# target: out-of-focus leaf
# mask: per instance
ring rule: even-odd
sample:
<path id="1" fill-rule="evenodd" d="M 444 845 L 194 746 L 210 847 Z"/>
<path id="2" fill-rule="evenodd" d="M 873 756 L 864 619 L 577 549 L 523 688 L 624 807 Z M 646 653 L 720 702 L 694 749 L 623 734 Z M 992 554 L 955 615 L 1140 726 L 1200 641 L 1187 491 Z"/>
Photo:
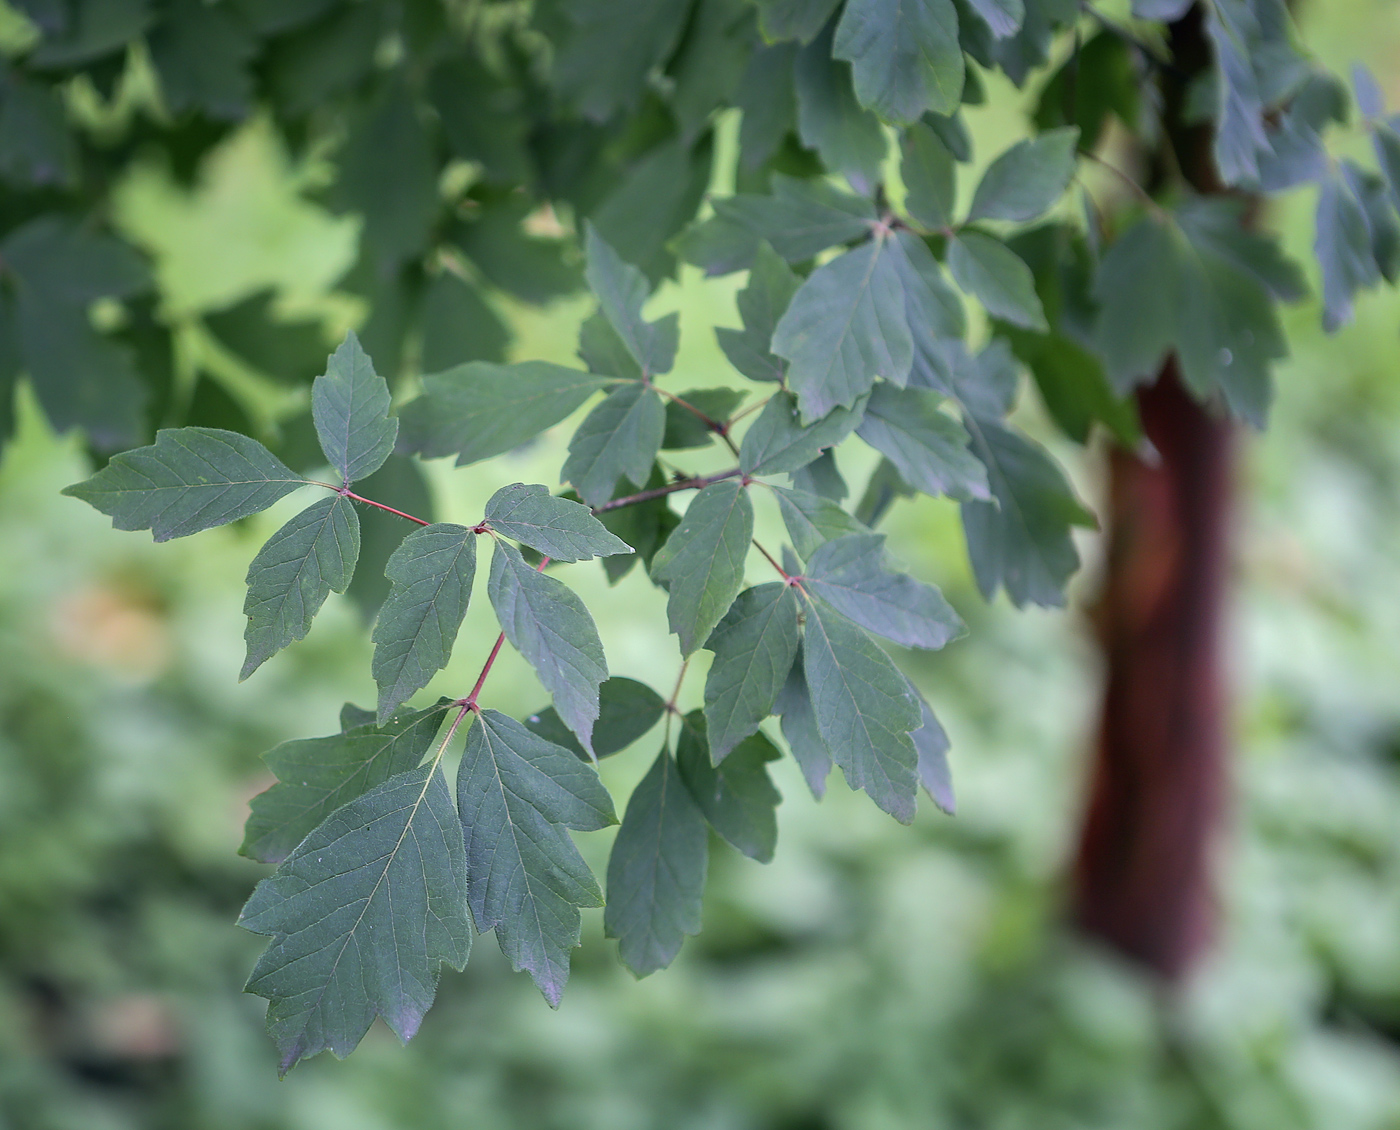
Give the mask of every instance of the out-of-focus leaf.
<path id="1" fill-rule="evenodd" d="M 1071 126 L 1045 132 L 1034 138 L 1019 141 L 997 157 L 986 170 L 975 191 L 968 215 L 968 221 L 992 219 L 1022 222 L 1035 219 L 1049 209 L 1064 192 L 1073 177 L 1075 169 L 1075 150 L 1079 136 L 1079 128 Z"/>
<path id="2" fill-rule="evenodd" d="M 833 55 L 851 63 L 856 94 L 861 103 L 885 120 L 899 125 L 914 122 L 927 110 L 947 114 L 959 107 L 964 83 L 964 63 L 958 35 L 958 16 L 953 0 L 848 0 L 835 33 Z"/>

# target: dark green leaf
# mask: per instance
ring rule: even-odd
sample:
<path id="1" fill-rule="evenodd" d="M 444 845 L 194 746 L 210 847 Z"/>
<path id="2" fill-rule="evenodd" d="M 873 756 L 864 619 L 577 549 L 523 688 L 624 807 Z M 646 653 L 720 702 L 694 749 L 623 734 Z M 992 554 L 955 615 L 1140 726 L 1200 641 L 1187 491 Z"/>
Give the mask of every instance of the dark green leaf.
<path id="1" fill-rule="evenodd" d="M 1314 251 L 1321 267 L 1323 288 L 1324 326 L 1331 333 L 1351 320 L 1353 295 L 1358 291 L 1378 284 L 1380 276 L 1372 247 L 1370 230 L 1363 207 L 1346 182 L 1340 176 L 1332 176 L 1323 181 L 1317 204 Z"/>
<path id="2" fill-rule="evenodd" d="M 18 187 L 67 186 L 72 184 L 78 172 L 78 151 L 67 123 L 63 101 L 57 88 L 26 80 L 12 72 L 0 80 L 0 177 Z"/>
<path id="3" fill-rule="evenodd" d="M 940 396 L 930 390 L 918 388 L 901 389 L 882 383 L 875 385 L 857 432 L 861 438 L 888 457 L 908 484 L 932 496 L 943 494 L 956 499 L 989 498 L 985 467 L 970 453 L 966 428 L 939 410 Z"/>
<path id="4" fill-rule="evenodd" d="M 883 651 L 856 625 L 818 600 L 808 600 L 803 653 L 804 672 L 818 732 L 852 788 L 866 791 L 878 806 L 903 823 L 911 822 L 915 812 L 917 754 L 908 733 L 922 725 L 918 704 L 905 679 Z"/>
<path id="5" fill-rule="evenodd" d="M 582 505 L 550 494 L 545 486 L 516 483 L 499 489 L 487 503 L 484 518 L 491 528 L 557 561 L 568 562 L 632 552 L 631 548 L 612 534 Z"/>
<path id="6" fill-rule="evenodd" d="M 523 444 L 569 415 L 594 393 L 610 382 L 594 375 L 537 360 L 508 366 L 476 361 L 423 378 L 424 394 L 407 405 L 401 414 L 403 440 L 410 450 L 430 459 L 456 454 L 459 467 L 500 454 Z"/>
<path id="7" fill-rule="evenodd" d="M 905 209 L 916 222 L 931 230 L 940 231 L 952 226 L 956 201 L 956 166 L 953 156 L 932 129 L 920 122 L 905 129 L 901 144 L 902 157 L 901 172 L 906 190 Z"/>
<path id="8" fill-rule="evenodd" d="M 55 214 L 45 214 L 10 232 L 0 244 L 0 253 L 7 270 L 19 278 L 25 291 L 33 291 L 42 302 L 84 307 L 101 297 L 128 297 L 150 286 L 149 272 L 139 255 L 127 244 L 109 236 L 94 234 L 91 229 Z"/>
<path id="9" fill-rule="evenodd" d="M 1180 256 L 1172 228 L 1152 217 L 1139 220 L 1116 240 L 1101 261 L 1094 287 L 1100 310 L 1095 337 L 1110 382 L 1120 395 L 1139 383 L 1153 379 L 1174 338 L 1179 303 L 1183 288 L 1179 265 Z"/>
<path id="10" fill-rule="evenodd" d="M 566 750 L 534 734 L 514 720 L 494 710 L 485 710 L 469 731 L 457 779 L 457 799 L 466 848 L 468 897 L 478 931 L 494 929 L 502 950 L 516 970 L 527 970 L 552 1007 L 557 1007 L 569 973 L 570 953 L 580 942 L 579 907 L 603 905 L 602 891 L 565 829 L 595 830 L 617 822 L 611 799 L 595 771 Z"/>
<path id="11" fill-rule="evenodd" d="M 770 159 L 796 125 L 796 107 L 793 78 L 793 69 L 796 53 L 795 45 L 785 43 L 757 49 L 750 56 L 735 96 L 735 104 L 741 111 L 739 143 L 740 172 L 754 172 Z"/>
<path id="12" fill-rule="evenodd" d="M 345 496 L 337 494 L 313 503 L 275 532 L 250 563 L 247 575 L 248 592 L 245 601 L 247 655 L 239 677 L 244 680 L 276 652 L 305 636 L 314 617 L 330 591 L 344 592 L 350 581 L 359 552 L 360 527 L 353 503 Z"/>
<path id="13" fill-rule="evenodd" d="M 869 236 L 876 217 L 873 204 L 865 198 L 849 194 L 822 180 L 801 180 L 776 174 L 773 179 L 773 196 L 743 194 L 719 199 L 714 202 L 715 216 L 748 228 L 758 240 L 767 242 L 785 261 L 798 262 L 811 258 L 826 248 Z"/>
<path id="14" fill-rule="evenodd" d="M 253 81 L 248 66 L 257 51 L 257 41 L 247 27 L 226 6 L 212 7 L 198 0 L 179 0 L 166 13 L 146 42 L 159 79 L 167 110 L 176 115 L 198 110 L 211 118 L 233 121 L 247 116 L 253 96 Z"/>
<path id="15" fill-rule="evenodd" d="M 880 179 L 880 166 L 886 152 L 886 141 L 878 116 L 860 106 L 852 87 L 850 68 L 847 64 L 832 57 L 832 27 L 828 28 L 799 52 L 794 71 L 799 136 L 806 147 L 815 149 L 827 169 L 845 175 L 859 192 L 871 191 Z"/>
<path id="16" fill-rule="evenodd" d="M 437 372 L 468 361 L 503 361 L 511 337 L 509 329 L 476 288 L 449 270 L 443 270 L 429 284 L 423 297 L 420 365 L 427 372 Z"/>
<path id="17" fill-rule="evenodd" d="M 720 766 L 712 765 L 706 731 L 706 719 L 700 711 L 693 711 L 684 718 L 677 744 L 677 770 L 690 795 L 715 831 L 743 854 L 764 863 L 772 861 L 777 838 L 776 809 L 782 798 L 768 775 L 766 764 L 781 755 L 764 734 L 755 733 L 742 740 Z"/>
<path id="18" fill-rule="evenodd" d="M 959 287 L 979 300 L 991 315 L 1025 328 L 1042 331 L 1048 328 L 1040 301 L 1035 292 L 1033 276 L 1024 262 L 1003 243 L 979 232 L 967 231 L 949 241 L 947 266 Z"/>
<path id="19" fill-rule="evenodd" d="M 734 479 L 708 485 L 695 496 L 679 525 L 653 560 L 652 577 L 668 585 L 668 620 L 672 631 L 678 635 L 683 656 L 688 656 L 704 644 L 734 600 L 743 583 L 744 567 L 753 532 L 753 512 L 747 489 Z"/>
<path id="20" fill-rule="evenodd" d="M 754 381 L 781 382 L 786 371 L 786 364 L 771 352 L 772 339 L 778 323 L 802 282 L 782 258 L 766 244 L 761 244 L 753 260 L 747 284 L 736 299 L 744 329 L 717 328 L 715 332 L 724 353 L 737 370 Z"/>
<path id="21" fill-rule="evenodd" d="M 242 927 L 273 938 L 252 972 L 246 990 L 269 999 L 267 1023 L 280 1051 L 282 1074 L 299 1060 L 328 1049 L 341 1058 L 353 1050 L 377 1015 L 402 1039 L 412 1038 L 434 998 L 441 962 L 463 969 L 470 953 L 472 931 L 467 909 L 466 861 L 461 831 L 446 782 L 436 763 L 392 777 L 335 812 L 300 844 L 271 877 L 260 882 L 239 918 Z"/>
<path id="22" fill-rule="evenodd" d="M 599 759 L 623 751 L 650 731 L 665 711 L 665 703 L 655 691 L 638 681 L 620 676 L 613 676 L 602 683 L 599 694 L 600 713 L 593 730 L 594 753 Z M 588 755 L 551 706 L 527 718 L 524 724 L 528 729 L 549 741 L 568 749 L 581 759 Z"/>
<path id="23" fill-rule="evenodd" d="M 119 454 L 92 478 L 64 489 L 64 493 L 82 499 L 113 519 L 113 527 L 124 530 L 151 529 L 156 542 L 185 536 L 260 512 L 305 483 L 254 439 L 234 433 L 205 428 L 161 429 L 154 445 Z"/>
<path id="24" fill-rule="evenodd" d="M 502 82 L 475 54 L 463 52 L 444 60 L 433 69 L 428 78 L 428 93 L 442 126 L 444 138 L 455 156 L 481 164 L 487 180 L 512 183 L 529 180 L 531 174 L 527 146 L 529 127 L 528 120 L 521 112 L 521 96 L 518 90 Z M 489 227 L 515 225 L 501 225 L 487 221 Z"/>
<path id="25" fill-rule="evenodd" d="M 69 0 L 66 24 L 46 35 L 25 61 L 36 68 L 69 67 L 93 61 L 118 50 L 141 34 L 151 21 L 147 0 Z"/>
<path id="26" fill-rule="evenodd" d="M 837 4 L 838 0 L 753 0 L 758 5 L 760 26 L 764 37 L 770 42 L 795 39 L 805 44 L 810 42 L 822 29 Z"/>
<path id="27" fill-rule="evenodd" d="M 431 679 L 448 661 L 469 602 L 476 566 L 476 534 L 467 527 L 444 523 L 418 528 L 408 535 L 387 562 L 386 573 L 393 585 L 380 613 L 372 638 L 375 645 L 372 672 L 379 690 L 378 715 L 381 722 Z"/>
<path id="28" fill-rule="evenodd" d="M 388 416 L 391 398 L 387 384 L 375 371 L 371 360 L 361 347 L 357 337 L 351 332 L 328 360 L 326 373 L 314 379 L 312 391 L 312 411 L 319 439 L 328 460 L 348 485 L 379 469 L 392 451 L 398 434 L 398 420 Z"/>
<path id="29" fill-rule="evenodd" d="M 910 688 L 919 701 L 923 722 L 922 726 L 911 734 L 918 756 L 918 779 L 938 807 L 948 815 L 955 815 L 956 805 L 947 754 L 950 744 L 947 736 L 926 700 L 910 682 Z"/>
<path id="30" fill-rule="evenodd" d="M 811 555 L 804 572 L 804 587 L 860 626 L 904 646 L 938 649 L 965 631 L 964 625 L 937 588 L 887 568 L 883 534 L 858 534 L 833 539 L 818 547 Z"/>
<path id="31" fill-rule="evenodd" d="M 283 742 L 263 756 L 267 765 L 279 782 L 252 799 L 240 853 L 264 863 L 280 863 L 309 834 L 336 810 L 392 777 L 418 767 L 442 724 L 446 701 L 424 710 L 403 712 L 380 726 L 375 724 L 373 711 L 360 718 L 351 718 L 340 735 Z"/>
<path id="32" fill-rule="evenodd" d="M 643 375 L 641 367 L 631 355 L 622 339 L 608 321 L 600 309 L 584 320 L 580 328 L 577 354 L 592 373 L 622 379 L 641 381 Z"/>
<path id="33" fill-rule="evenodd" d="M 325 365 L 328 345 L 320 323 L 313 321 L 285 321 L 274 315 L 274 291 L 267 289 L 224 309 L 204 315 L 204 324 L 218 341 L 260 372 L 282 383 L 296 385 L 303 384 L 321 372 Z"/>
<path id="34" fill-rule="evenodd" d="M 936 356 L 944 339 L 960 339 L 966 330 L 966 317 L 960 297 L 944 276 L 942 269 L 924 241 L 912 232 L 899 231 L 891 243 L 890 251 L 905 297 L 905 310 L 914 346 L 910 380 L 917 382 L 919 377 L 940 364 Z"/>
<path id="35" fill-rule="evenodd" d="M 672 963 L 686 934 L 698 934 L 708 858 L 708 837 L 705 818 L 685 787 L 669 750 L 665 748 L 632 794 L 611 852 L 607 876 L 607 900 L 604 918 L 605 935 L 618 940 L 622 960 L 637 977 L 643 977 Z"/>
<path id="36" fill-rule="evenodd" d="M 1025 6 L 1023 0 L 969 0 L 970 5 L 987 25 L 996 37 L 1003 38 L 1013 35 L 1019 30 L 1025 18 Z"/>
<path id="37" fill-rule="evenodd" d="M 527 565 L 516 548 L 500 540 L 495 543 L 488 587 L 489 596 L 506 637 L 535 670 L 546 690 L 552 695 L 556 711 L 587 751 L 592 752 L 592 728 L 599 715 L 598 687 L 609 675 L 596 627 L 581 599 L 567 586 Z"/>
<path id="38" fill-rule="evenodd" d="M 803 419 L 815 422 L 837 406 L 851 408 L 879 376 L 903 385 L 911 369 L 913 344 L 904 311 L 904 292 L 886 242 L 876 240 L 850 251 L 821 266 L 801 285 L 775 330 L 772 351 L 789 360 L 788 383 L 797 396 Z"/>
<path id="39" fill-rule="evenodd" d="M 590 288 L 598 299 L 603 313 L 645 375 L 653 376 L 669 372 L 673 365 L 678 342 L 678 322 L 673 315 L 650 323 L 642 317 L 642 308 L 649 294 L 649 287 L 645 276 L 635 267 L 623 261 L 590 224 L 585 239 L 587 262 L 586 277 Z"/>
<path id="40" fill-rule="evenodd" d="M 797 594 L 785 582 L 771 582 L 741 592 L 704 646 L 715 654 L 706 682 L 704 714 L 708 724 L 709 746 L 707 760 L 720 764 L 735 746 L 757 730 L 761 722 L 773 712 L 775 702 L 793 664 L 799 641 Z"/>
<path id="41" fill-rule="evenodd" d="M 1049 209 L 1063 194 L 1074 175 L 1076 160 L 1075 151 L 1079 136 L 1079 128 L 1071 126 L 1045 132 L 1033 139 L 1023 139 L 998 156 L 987 169 L 977 187 L 969 211 L 968 220 L 994 219 L 1022 222 L 1035 219 Z"/>
<path id="42" fill-rule="evenodd" d="M 283 113 L 293 116 L 307 114 L 331 99 L 350 91 L 363 81 L 373 68 L 375 52 L 383 36 L 386 22 L 384 9 L 374 4 L 334 4 L 325 17 L 274 40 L 267 49 L 267 66 L 269 85 L 274 102 Z M 285 0 L 279 0 L 279 7 L 286 12 Z"/>
<path id="43" fill-rule="evenodd" d="M 645 0 L 621 5 L 609 0 L 576 0 L 563 9 L 573 28 L 555 58 L 553 78 L 558 89 L 574 102 L 585 117 L 602 123 L 619 110 L 632 109 L 641 95 L 651 69 L 668 57 L 681 38 L 689 7 L 666 0 Z"/>
<path id="44" fill-rule="evenodd" d="M 451 229 L 456 244 L 491 285 L 525 302 L 543 304 L 578 290 L 582 285 L 582 270 L 567 257 L 568 244 L 562 239 L 531 235 L 522 225 L 530 211 L 530 202 L 512 196 L 481 209 L 478 216 Z M 496 121 L 482 121 L 485 132 L 493 132 L 500 127 Z"/>
<path id="45" fill-rule="evenodd" d="M 562 479 L 573 484 L 586 503 L 596 507 L 611 499 L 620 476 L 639 487 L 646 482 L 664 435 L 666 411 L 656 390 L 638 383 L 627 383 L 617 387 L 585 417 L 570 442 L 568 456 L 561 473 Z"/>
<path id="46" fill-rule="evenodd" d="M 895 125 L 917 121 L 926 110 L 948 114 L 959 108 L 964 81 L 964 62 L 958 34 L 958 16 L 952 0 L 848 0 L 835 33 L 833 55 L 852 63 L 855 91 L 861 103 Z"/>
<path id="47" fill-rule="evenodd" d="M 827 449 L 817 459 L 789 474 L 789 481 L 794 489 L 816 495 L 839 504 L 849 495 L 849 489 L 837 465 L 833 449 Z"/>
<path id="48" fill-rule="evenodd" d="M 800 648 L 799 653 L 775 704 L 775 711 L 781 715 L 781 727 L 783 736 L 800 768 L 807 784 L 815 799 L 820 800 L 825 795 L 827 780 L 832 767 L 832 756 L 819 731 L 805 676 Z"/>
<path id="49" fill-rule="evenodd" d="M 707 421 L 696 415 L 696 410 L 715 423 L 725 423 L 745 398 L 745 394 L 734 389 L 717 388 L 689 390 L 680 395 L 679 400 L 667 402 L 665 408 L 665 428 L 661 445 L 662 450 L 689 449 L 708 446 L 713 442 L 715 432 Z"/>
<path id="50" fill-rule="evenodd" d="M 800 422 L 795 398 L 789 392 L 779 391 L 773 395 L 746 432 L 740 450 L 740 464 L 747 475 L 770 474 L 796 471 L 812 462 L 823 452 L 844 440 L 859 424 L 865 411 L 867 396 L 859 397 L 851 409 L 833 408 L 823 418 L 805 427 Z"/>
<path id="51" fill-rule="evenodd" d="M 882 457 L 867 482 L 866 489 L 855 509 L 855 518 L 869 528 L 879 524 L 898 498 L 913 498 L 916 492 L 903 478 L 888 457 Z"/>
<path id="52" fill-rule="evenodd" d="M 771 487 L 779 502 L 783 519 L 794 547 L 800 556 L 807 558 L 825 541 L 848 534 L 869 532 L 865 526 L 837 504 L 815 494 L 801 490 Z"/>
<path id="53" fill-rule="evenodd" d="M 743 0 L 711 0 L 696 8 L 680 46 L 667 69 L 675 81 L 671 104 L 684 139 L 689 140 L 696 135 L 714 110 L 729 103 L 744 73 L 750 52 L 756 40 L 752 7 Z"/>

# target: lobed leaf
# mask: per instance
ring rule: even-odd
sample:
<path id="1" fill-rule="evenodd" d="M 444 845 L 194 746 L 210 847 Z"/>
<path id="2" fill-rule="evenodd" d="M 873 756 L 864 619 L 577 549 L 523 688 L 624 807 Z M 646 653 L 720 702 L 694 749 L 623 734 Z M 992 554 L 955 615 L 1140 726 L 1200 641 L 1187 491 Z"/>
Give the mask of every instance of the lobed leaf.
<path id="1" fill-rule="evenodd" d="M 819 730 L 811 698 L 808 690 L 801 650 L 800 649 L 775 704 L 775 710 L 781 717 L 782 734 L 815 799 L 820 800 L 824 796 L 832 764 L 832 756 Z"/>
<path id="2" fill-rule="evenodd" d="M 948 815 L 955 815 L 956 804 L 947 754 L 950 744 L 948 737 L 926 700 L 910 681 L 909 686 L 919 702 L 923 723 L 919 728 L 911 733 L 918 757 L 918 780 L 939 808 Z"/>
<path id="3" fill-rule="evenodd" d="M 933 231 L 940 231 L 953 225 L 956 202 L 956 164 L 953 156 L 935 132 L 924 123 L 915 123 L 904 131 L 901 141 L 901 173 L 906 189 L 904 208 L 916 222 Z"/>
<path id="4" fill-rule="evenodd" d="M 800 285 L 800 280 L 783 259 L 766 244 L 760 244 L 751 266 L 747 284 L 736 299 L 744 329 L 740 330 L 721 327 L 714 332 L 726 356 L 738 371 L 753 380 L 767 382 L 781 382 L 786 372 L 785 362 L 771 352 L 772 339 L 778 323 Z"/>
<path id="5" fill-rule="evenodd" d="M 638 269 L 623 261 L 589 223 L 585 233 L 586 278 L 590 288 L 598 299 L 603 313 L 645 375 L 653 376 L 669 372 L 673 364 L 678 343 L 678 324 L 673 315 L 650 323 L 642 317 L 642 307 L 650 293 L 646 277 Z"/>

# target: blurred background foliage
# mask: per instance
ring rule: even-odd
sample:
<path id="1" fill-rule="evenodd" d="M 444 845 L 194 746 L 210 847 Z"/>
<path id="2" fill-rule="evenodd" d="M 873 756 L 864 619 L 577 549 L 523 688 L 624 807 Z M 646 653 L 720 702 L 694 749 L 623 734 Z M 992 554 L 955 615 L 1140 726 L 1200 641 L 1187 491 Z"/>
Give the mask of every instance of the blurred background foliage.
<path id="1" fill-rule="evenodd" d="M 445 976 L 436 1006 L 407 1050 L 377 1025 L 350 1064 L 321 1057 L 278 1084 L 260 1001 L 239 992 L 261 942 L 232 923 L 262 868 L 236 856 L 247 799 L 270 781 L 257 755 L 282 739 L 330 732 L 342 700 L 369 703 L 368 640 L 354 599 L 333 598 L 308 639 L 237 684 L 245 561 L 297 500 L 249 523 L 156 548 L 56 492 L 87 472 L 79 442 L 55 437 L 29 398 L 0 468 L 0 1126 L 7 1130 L 378 1130 L 384 1128 L 895 1130 L 902 1128 L 1400 1128 L 1400 300 L 1388 293 L 1363 297 L 1354 327 L 1324 339 L 1315 302 L 1291 312 L 1291 347 L 1269 433 L 1242 440 L 1233 660 L 1239 741 L 1231 833 L 1219 863 L 1224 926 L 1213 959 L 1175 1000 L 1062 929 L 1063 876 L 1079 812 L 1097 681 L 1085 616 L 983 606 L 969 576 L 951 503 L 898 503 L 889 523 L 893 548 L 922 576 L 939 581 L 974 631 L 944 655 L 902 657 L 950 730 L 960 815 L 948 820 L 927 804 L 912 829 L 900 828 L 837 783 L 817 806 L 790 762 L 780 763 L 780 852 L 765 868 L 715 843 L 701 936 L 688 940 L 676 967 L 637 984 L 620 968 L 590 911 L 573 981 L 557 1015 L 490 945 L 479 945 L 465 974 Z M 115 226 L 151 254 L 166 303 L 189 316 L 268 299 L 332 337 L 364 314 L 356 296 L 332 290 L 355 258 L 356 223 L 316 204 L 317 163 L 291 164 L 268 123 L 254 119 L 219 144 L 186 184 L 154 155 L 117 186 Z M 596 614 L 614 672 L 665 684 L 678 664 L 653 590 L 608 587 L 597 566 L 578 566 L 569 575 Z M 1365 58 L 1400 105 L 1400 11 L 1388 0 L 1325 0 L 1301 11 L 1306 41 L 1335 70 Z M 683 314 L 677 388 L 714 383 L 723 366 L 709 326 L 734 323 L 734 279 L 705 282 L 689 269 L 655 301 Z M 474 519 L 488 493 L 509 480 L 552 482 L 563 452 L 550 441 L 479 468 L 431 468 L 440 516 Z M 513 357 L 568 360 L 585 303 L 568 300 L 537 309 L 492 298 L 516 336 Z M 990 84 L 988 104 L 969 114 L 983 155 L 1010 137 L 1026 100 L 1006 84 Z M 518 715 L 543 705 L 543 693 L 515 656 L 493 674 L 493 704 Z M 459 657 L 430 689 L 462 687 L 495 634 L 482 607 L 465 623 Z M 203 330 L 181 342 L 255 406 L 260 390 Z M 603 765 L 619 790 L 642 775 L 657 738 Z M 1286 202 L 1274 216 L 1300 251 L 1309 233 L 1307 199 Z M 1058 449 L 1091 499 L 1099 488 L 1098 454 Z M 1092 599 L 1096 542 L 1088 537 L 1078 608 Z M 606 834 L 582 844 L 596 869 L 606 856 Z"/>

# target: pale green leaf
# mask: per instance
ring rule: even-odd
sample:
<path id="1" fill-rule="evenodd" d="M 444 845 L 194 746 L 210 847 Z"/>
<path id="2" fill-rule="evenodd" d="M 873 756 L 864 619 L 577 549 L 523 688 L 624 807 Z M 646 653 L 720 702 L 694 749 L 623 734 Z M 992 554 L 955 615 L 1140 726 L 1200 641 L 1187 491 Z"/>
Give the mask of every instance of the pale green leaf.
<path id="1" fill-rule="evenodd" d="M 793 587 L 783 582 L 771 582 L 742 591 L 704 645 L 715 654 L 704 687 L 704 714 L 708 725 L 709 759 L 718 764 L 770 714 L 791 668 L 799 645 L 798 600 Z"/>
<path id="2" fill-rule="evenodd" d="M 632 548 L 608 531 L 583 505 L 550 494 L 545 486 L 516 483 L 502 488 L 493 495 L 486 505 L 484 518 L 491 528 L 557 561 L 570 562 L 602 556 L 631 553 Z"/>

